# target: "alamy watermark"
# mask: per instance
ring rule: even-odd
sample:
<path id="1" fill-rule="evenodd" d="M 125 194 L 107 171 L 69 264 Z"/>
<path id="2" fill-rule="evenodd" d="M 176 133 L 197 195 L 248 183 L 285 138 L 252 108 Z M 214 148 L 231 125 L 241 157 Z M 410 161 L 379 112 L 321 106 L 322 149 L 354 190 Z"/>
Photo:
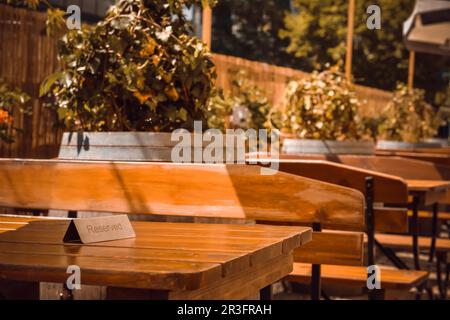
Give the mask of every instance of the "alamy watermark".
<path id="1" fill-rule="evenodd" d="M 68 16 L 66 21 L 66 25 L 69 30 L 77 29 L 80 30 L 81 28 L 81 10 L 79 6 L 77 5 L 70 5 L 69 7 L 68 5 L 66 12 Z"/>
<path id="2" fill-rule="evenodd" d="M 81 270 L 79 266 L 75 265 L 69 265 L 67 269 L 66 273 L 70 274 L 70 275 L 66 281 L 66 285 L 69 290 L 81 290 Z"/>
<path id="3" fill-rule="evenodd" d="M 380 30 L 381 28 L 381 8 L 377 5 L 370 5 L 369 7 L 368 5 L 366 12 L 369 16 L 366 21 L 366 25 L 369 30 Z"/>
<path id="4" fill-rule="evenodd" d="M 261 171 L 261 175 L 275 175 L 279 168 L 279 161 L 271 161 L 278 159 L 280 144 L 278 130 L 271 130 L 270 134 L 266 129 L 248 129 L 244 131 L 243 129 L 227 129 L 225 134 L 221 131 L 217 129 L 209 129 L 203 132 L 202 121 L 194 121 L 194 132 L 192 133 L 184 129 L 178 129 L 171 133 L 171 140 L 178 143 L 172 148 L 171 155 L 171 161 L 175 163 L 197 163 L 216 164 L 220 163 L 233 164 L 262 164 Z M 253 160 L 255 159 L 246 160 L 246 153 L 255 154 L 265 159 Z"/>
<path id="5" fill-rule="evenodd" d="M 368 266 L 367 271 L 368 276 L 367 281 L 367 287 L 369 290 L 380 289 L 381 289 L 381 270 L 379 266 L 375 265 L 370 265 L 372 266 Z"/>

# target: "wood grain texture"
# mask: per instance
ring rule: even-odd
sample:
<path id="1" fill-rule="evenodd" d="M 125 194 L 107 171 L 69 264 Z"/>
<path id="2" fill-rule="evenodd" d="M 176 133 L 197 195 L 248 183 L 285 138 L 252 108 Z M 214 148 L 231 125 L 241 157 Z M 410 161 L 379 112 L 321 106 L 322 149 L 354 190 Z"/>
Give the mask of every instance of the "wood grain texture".
<path id="1" fill-rule="evenodd" d="M 407 203 L 407 186 L 405 181 L 397 176 L 382 173 L 368 169 L 363 169 L 352 166 L 336 163 L 331 161 L 310 159 L 305 155 L 306 160 L 299 156 L 298 159 L 283 159 L 277 160 L 273 159 L 270 161 L 278 161 L 280 171 L 310 178 L 335 184 L 355 189 L 361 192 L 365 192 L 365 177 L 374 177 L 374 201 L 386 203 Z M 291 158 L 293 156 L 285 156 Z M 249 163 L 252 160 L 248 159 Z"/>
<path id="2" fill-rule="evenodd" d="M 364 229 L 364 199 L 360 192 L 342 187 L 280 172 L 267 176 L 262 175 L 258 166 L 234 165 L 217 165 L 107 162 L 39 160 L 2 160 L 0 162 L 0 206 L 8 207 L 33 208 L 142 214 L 171 215 L 277 221 L 333 223 L 337 228 L 343 227 L 358 231 Z"/>
<path id="3" fill-rule="evenodd" d="M 86 245 L 61 243 L 68 220 L 39 220 L 17 225 L 17 230 L 0 234 L 0 278 L 8 280 L 63 283 L 68 277 L 66 270 L 68 265 L 77 265 L 81 267 L 83 283 L 89 285 L 111 286 L 115 287 L 178 291 L 195 290 L 209 286 L 250 269 L 265 266 L 269 261 L 291 255 L 294 249 L 309 241 L 311 229 L 303 227 L 282 227 L 251 225 L 215 225 L 138 222 L 133 223 L 137 235 L 135 239 L 127 239 Z M 14 221 L 13 217 L 2 217 L 3 221 Z M 285 275 L 291 272 L 284 267 Z"/>
<path id="4" fill-rule="evenodd" d="M 437 165 L 441 165 L 450 166 L 450 155 L 441 153 L 410 152 L 406 151 L 385 151 L 377 150 L 375 155 L 382 156 L 401 157 L 413 160 L 417 160 L 429 162 Z"/>
<path id="5" fill-rule="evenodd" d="M 450 181 L 450 166 L 442 165 L 429 162 L 398 157 L 374 156 L 334 155 L 330 156 L 320 155 L 289 155 L 281 154 L 280 159 L 302 160 L 324 160 L 372 171 L 394 176 L 408 180 L 439 180 Z M 446 194 L 443 198 L 442 195 L 437 195 L 437 198 L 441 203 L 450 204 L 450 190 L 447 190 Z M 430 200 L 424 201 L 429 204 L 436 200 L 436 195 L 431 194 L 427 196 Z"/>
<path id="6" fill-rule="evenodd" d="M 366 288 L 367 284 L 367 267 L 342 266 L 328 265 L 323 265 L 321 271 L 322 280 L 324 284 L 334 284 L 359 287 L 360 288 Z M 381 289 L 410 289 L 425 282 L 428 277 L 428 273 L 424 271 L 404 270 L 381 268 Z M 287 278 L 291 282 L 309 283 L 311 276 L 311 264 L 295 263 L 293 271 Z"/>
<path id="7" fill-rule="evenodd" d="M 357 232 L 324 231 L 322 232 L 314 232 L 313 234 L 312 241 L 298 248 L 294 251 L 294 260 L 300 262 L 316 264 L 327 264 L 344 265 L 361 266 L 363 263 L 364 254 L 363 239 L 363 233 Z"/>
<path id="8" fill-rule="evenodd" d="M 380 234 L 376 234 L 375 238 L 382 244 L 389 247 L 403 249 L 412 249 L 412 236 L 400 235 Z M 442 251 L 446 252 L 450 251 L 450 239 L 442 238 L 438 238 L 436 241 L 436 251 Z M 427 237 L 418 237 L 419 248 L 420 247 L 424 249 L 429 249 L 431 244 L 431 238 Z"/>
<path id="9" fill-rule="evenodd" d="M 406 207 L 408 200 L 408 188 L 405 180 L 398 177 L 373 171 L 322 160 L 280 159 L 282 160 L 271 160 L 278 162 L 281 171 L 352 188 L 364 193 L 365 191 L 365 178 L 370 176 L 374 178 L 374 201 L 380 203 L 389 203 L 402 204 Z M 403 233 L 408 231 L 407 209 L 383 208 L 377 207 L 375 210 L 375 229 L 379 232 L 394 232 Z M 334 229 L 332 225 L 323 224 L 324 228 Z M 247 160 L 251 162 L 252 158 Z"/>

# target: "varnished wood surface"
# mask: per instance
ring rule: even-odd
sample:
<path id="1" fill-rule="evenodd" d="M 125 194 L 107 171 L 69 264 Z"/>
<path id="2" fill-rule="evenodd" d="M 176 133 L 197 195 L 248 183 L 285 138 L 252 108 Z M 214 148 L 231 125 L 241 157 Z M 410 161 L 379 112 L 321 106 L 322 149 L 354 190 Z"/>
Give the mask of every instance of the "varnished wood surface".
<path id="1" fill-rule="evenodd" d="M 331 161 L 349 166 L 386 174 L 407 180 L 405 182 L 409 180 L 439 180 L 450 181 L 450 166 L 441 165 L 428 162 L 397 157 L 366 156 L 346 155 L 289 155 L 283 154 L 279 157 L 283 159 L 300 160 L 324 160 Z M 442 195 L 443 189 L 434 189 L 432 184 L 430 184 L 428 190 L 411 190 L 416 193 L 421 192 L 422 203 L 428 205 L 437 201 L 441 203 L 450 203 L 450 189 L 446 191 L 446 195 Z M 416 183 L 413 182 L 409 187 L 416 187 Z"/>
<path id="2" fill-rule="evenodd" d="M 311 240 L 311 229 L 303 227 L 282 227 L 251 225 L 218 225 L 133 222 L 137 238 L 98 243 L 89 245 L 71 244 L 63 244 L 62 239 L 69 220 L 45 220 L 18 224 L 16 230 L 0 233 L 0 278 L 12 280 L 30 281 L 63 282 L 68 278 L 66 270 L 69 265 L 77 265 L 81 268 L 83 284 L 176 291 L 195 290 L 212 285 L 218 281 L 254 267 L 262 266 L 274 259 L 292 255 L 292 250 Z M 2 223 L 9 221 L 13 226 L 14 218 L 2 217 Z"/>
<path id="3" fill-rule="evenodd" d="M 399 177 L 374 171 L 322 160 L 282 159 L 280 160 L 272 159 L 272 161 L 277 161 L 281 171 L 352 188 L 365 193 L 365 181 L 366 177 L 372 177 L 374 180 L 374 202 L 383 203 L 393 203 L 406 206 L 408 202 L 408 187 L 406 181 Z M 376 207 L 375 212 L 375 229 L 379 232 L 392 232 L 403 233 L 408 231 L 407 209 L 385 208 Z M 329 227 L 325 224 L 323 224 L 324 229 Z M 252 158 L 247 160 L 251 162 Z"/>
<path id="4" fill-rule="evenodd" d="M 450 155 L 442 153 L 409 152 L 405 151 L 381 151 L 377 150 L 376 153 L 377 156 L 384 156 L 401 157 L 410 159 L 430 162 L 435 164 L 442 165 L 450 166 Z"/>
<path id="5" fill-rule="evenodd" d="M 312 241 L 294 250 L 294 260 L 300 262 L 316 264 L 323 264 L 344 265 L 359 266 L 363 265 L 364 253 L 363 239 L 364 241 L 363 233 L 357 232 L 350 232 L 325 230 L 322 232 L 313 232 Z"/>
<path id="6" fill-rule="evenodd" d="M 321 270 L 322 280 L 324 284 L 330 284 L 349 285 L 362 288 L 366 288 L 367 284 L 367 267 L 342 266 L 328 265 L 323 265 Z M 428 273 L 424 271 L 391 269 L 381 268 L 381 289 L 409 289 L 422 283 L 427 280 Z M 288 280 L 295 282 L 305 283 L 309 283 L 311 276 L 311 264 L 295 263 L 293 272 L 289 275 Z"/>
<path id="7" fill-rule="evenodd" d="M 410 236 L 399 235 L 381 234 L 376 234 L 375 238 L 382 244 L 394 248 L 398 248 L 403 249 L 408 248 L 408 249 L 412 247 L 412 237 Z M 442 251 L 446 252 L 450 251 L 450 239 L 442 238 L 437 238 L 436 243 L 436 251 Z M 431 242 L 431 237 L 419 237 L 418 239 L 419 247 L 426 249 L 430 248 Z"/>
<path id="8" fill-rule="evenodd" d="M 438 180 L 450 180 L 450 166 L 440 165 L 425 161 L 410 159 L 399 157 L 375 156 L 343 155 L 291 155 L 281 154 L 280 159 L 294 159 L 324 160 L 334 162 L 367 170 L 370 170 L 407 179 Z"/>
<path id="9" fill-rule="evenodd" d="M 124 213 L 210 217 L 274 221 L 309 222 L 329 223 L 339 228 L 343 227 L 357 231 L 364 230 L 364 218 L 363 214 L 364 200 L 362 194 L 358 191 L 281 172 L 270 175 L 261 175 L 261 168 L 256 166 L 236 165 L 214 165 L 106 162 L 39 160 L 11 160 L 1 159 L 0 164 L 0 206 L 34 209 L 53 209 L 87 211 L 100 211 Z"/>
<path id="10" fill-rule="evenodd" d="M 365 177 L 374 177 L 374 202 L 399 203 L 406 203 L 408 193 L 406 182 L 400 177 L 375 171 L 368 169 L 364 169 L 356 167 L 324 160 L 304 159 L 298 159 L 289 159 L 271 160 L 279 162 L 279 169 L 284 172 L 306 177 L 339 185 L 355 189 L 364 192 L 365 188 Z"/>
<path id="11" fill-rule="evenodd" d="M 419 180 L 407 179 L 406 182 L 408 186 L 409 190 L 414 191 L 422 192 L 433 191 L 445 191 L 449 189 L 450 189 L 450 181 L 436 180 Z"/>

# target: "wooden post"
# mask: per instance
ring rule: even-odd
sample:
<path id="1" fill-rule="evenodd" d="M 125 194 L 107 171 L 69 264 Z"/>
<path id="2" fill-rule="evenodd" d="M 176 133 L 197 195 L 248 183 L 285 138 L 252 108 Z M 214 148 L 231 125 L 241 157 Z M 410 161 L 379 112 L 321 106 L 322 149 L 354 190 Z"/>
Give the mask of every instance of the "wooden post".
<path id="1" fill-rule="evenodd" d="M 352 75 L 352 65 L 353 43 L 354 22 L 355 10 L 355 0 L 349 0 L 348 7 L 348 15 L 347 38 L 346 60 L 345 65 L 345 73 L 348 80 L 351 81 Z"/>
<path id="2" fill-rule="evenodd" d="M 211 44 L 212 24 L 212 9 L 209 7 L 205 7 L 203 8 L 202 29 L 202 39 L 211 49 Z"/>
<path id="3" fill-rule="evenodd" d="M 415 51 L 411 50 L 410 49 L 409 62 L 408 81 L 408 87 L 411 91 L 412 90 L 414 86 L 415 60 Z"/>

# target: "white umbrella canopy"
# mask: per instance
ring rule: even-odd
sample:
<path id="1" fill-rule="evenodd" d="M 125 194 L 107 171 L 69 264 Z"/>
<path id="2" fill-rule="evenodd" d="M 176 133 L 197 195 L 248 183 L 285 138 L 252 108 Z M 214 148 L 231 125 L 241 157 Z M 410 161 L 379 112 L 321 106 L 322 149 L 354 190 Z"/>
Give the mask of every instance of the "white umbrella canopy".
<path id="1" fill-rule="evenodd" d="M 407 48 L 414 51 L 431 53 L 441 55 L 450 56 L 450 0 L 416 0 L 416 4 L 413 13 L 403 25 L 403 35 Z"/>

